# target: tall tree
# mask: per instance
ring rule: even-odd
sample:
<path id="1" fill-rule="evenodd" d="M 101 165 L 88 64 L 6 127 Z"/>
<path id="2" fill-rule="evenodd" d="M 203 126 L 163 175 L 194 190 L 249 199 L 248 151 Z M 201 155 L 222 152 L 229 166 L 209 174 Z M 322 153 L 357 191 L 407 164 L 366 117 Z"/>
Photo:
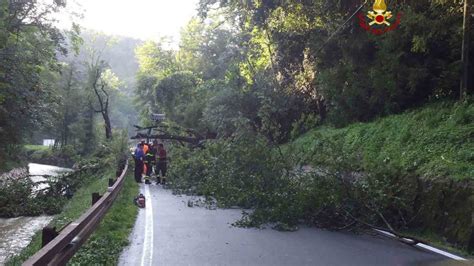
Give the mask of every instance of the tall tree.
<path id="1" fill-rule="evenodd" d="M 89 58 L 87 63 L 88 83 L 89 88 L 94 96 L 95 100 L 91 100 L 91 106 L 96 113 L 100 113 L 103 119 L 106 139 L 112 139 L 112 126 L 110 116 L 111 90 L 116 90 L 120 82 L 113 72 L 111 71 L 107 62 L 102 59 L 104 51 L 114 44 L 113 38 L 107 36 L 100 40 L 100 44 L 95 44 L 92 42 L 87 49 Z M 100 38 L 100 35 L 96 36 Z"/>
<path id="2" fill-rule="evenodd" d="M 1 0 L 0 5 L 0 151 L 9 145 L 21 142 L 30 127 L 40 128 L 45 122 L 50 121 L 52 104 L 56 96 L 50 88 L 49 80 L 43 78 L 49 72 L 54 72 L 59 69 L 56 57 L 57 52 L 66 53 L 63 41 L 63 36 L 57 28 L 52 23 L 52 15 L 66 5 L 63 1 L 13 1 Z"/>
<path id="3" fill-rule="evenodd" d="M 465 99 L 467 93 L 469 77 L 469 42 L 471 23 L 470 24 L 471 16 L 471 5 L 470 0 L 464 0 L 464 12 L 463 31 L 462 54 L 462 76 L 461 81 L 460 96 L 461 100 Z"/>
<path id="4" fill-rule="evenodd" d="M 93 107 L 95 112 L 101 114 L 104 122 L 105 133 L 106 139 L 111 139 L 113 135 L 112 134 L 112 128 L 110 116 L 110 112 L 111 94 L 110 90 L 116 89 L 119 82 L 117 77 L 113 73 L 110 69 L 106 69 L 105 61 L 100 61 L 89 66 L 89 75 L 90 85 L 96 97 L 97 104 Z"/>

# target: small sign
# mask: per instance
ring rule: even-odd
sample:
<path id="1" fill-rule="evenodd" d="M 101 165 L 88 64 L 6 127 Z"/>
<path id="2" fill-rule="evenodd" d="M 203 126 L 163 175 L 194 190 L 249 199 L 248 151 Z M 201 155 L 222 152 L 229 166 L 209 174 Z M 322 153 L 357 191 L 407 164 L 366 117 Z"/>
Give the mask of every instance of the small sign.
<path id="1" fill-rule="evenodd" d="M 53 139 L 43 139 L 43 146 L 47 146 L 50 147 L 54 146 L 55 142 L 55 140 Z"/>
<path id="2" fill-rule="evenodd" d="M 151 117 L 152 120 L 156 122 L 160 122 L 165 120 L 165 114 L 152 114 Z"/>

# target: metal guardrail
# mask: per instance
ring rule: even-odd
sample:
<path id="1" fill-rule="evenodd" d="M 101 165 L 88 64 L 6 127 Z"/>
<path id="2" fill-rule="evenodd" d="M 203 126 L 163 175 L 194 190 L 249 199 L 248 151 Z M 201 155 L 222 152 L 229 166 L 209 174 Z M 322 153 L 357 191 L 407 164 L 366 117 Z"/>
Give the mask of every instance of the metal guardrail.
<path id="1" fill-rule="evenodd" d="M 92 207 L 85 212 L 80 218 L 64 227 L 53 239 L 48 243 L 40 250 L 22 264 L 25 266 L 38 265 L 65 265 L 92 233 L 96 228 L 111 206 L 123 186 L 126 172 L 128 168 L 128 162 L 127 162 L 121 174 L 114 182 L 109 180 L 109 186 L 108 190 L 102 197 L 95 193 L 93 195 Z M 43 234 L 43 240 L 46 238 Z"/>

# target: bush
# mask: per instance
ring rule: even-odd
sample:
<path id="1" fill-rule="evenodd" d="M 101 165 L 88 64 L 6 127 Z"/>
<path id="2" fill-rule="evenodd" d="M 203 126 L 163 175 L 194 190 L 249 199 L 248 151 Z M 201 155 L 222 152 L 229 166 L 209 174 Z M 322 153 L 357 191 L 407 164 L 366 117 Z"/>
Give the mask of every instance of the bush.
<path id="1" fill-rule="evenodd" d="M 32 182 L 26 168 L 15 169 L 8 173 L 4 174 L 0 177 L 0 217 L 4 217 L 8 218 L 22 216 L 36 216 L 44 214 L 51 215 L 61 213 L 63 205 L 67 202 L 66 195 L 67 190 L 71 195 L 85 183 L 90 182 L 90 173 L 98 169 L 94 167 L 84 167 L 75 172 L 67 173 L 59 177 L 55 180 L 50 180 L 46 181 L 50 187 L 42 190 L 35 190 L 36 184 Z"/>
<path id="2" fill-rule="evenodd" d="M 186 148 L 173 146 L 169 153 L 173 159 L 170 165 L 170 176 L 174 188 L 180 190 L 191 188 L 193 192 L 210 196 L 219 200 L 220 204 L 227 206 L 237 205 L 247 207 L 253 206 L 258 203 L 259 191 L 271 191 L 276 185 L 281 174 L 285 169 L 286 162 L 274 154 L 267 148 L 265 139 L 261 137 L 240 136 L 232 141 L 221 140 L 207 143 L 205 149 L 193 150 Z"/>
<path id="3" fill-rule="evenodd" d="M 26 168 L 16 169 L 0 176 L 0 217 L 13 217 L 20 216 L 32 213 L 34 214 L 39 212 L 34 203 L 34 201 L 31 196 L 34 184 L 28 177 L 28 172 Z"/>

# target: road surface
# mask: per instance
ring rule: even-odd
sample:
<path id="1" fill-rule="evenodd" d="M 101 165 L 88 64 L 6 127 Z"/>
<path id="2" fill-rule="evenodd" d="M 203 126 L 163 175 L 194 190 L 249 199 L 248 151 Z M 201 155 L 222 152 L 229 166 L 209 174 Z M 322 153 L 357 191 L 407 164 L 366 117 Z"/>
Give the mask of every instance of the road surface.
<path id="1" fill-rule="evenodd" d="M 447 260 L 439 255 L 408 246 L 388 238 L 376 235 L 358 235 L 341 232 L 333 232 L 312 228 L 302 228 L 295 232 L 281 232 L 270 229 L 249 229 L 232 227 L 231 224 L 241 217 L 241 210 L 211 210 L 200 207 L 187 207 L 189 196 L 177 196 L 157 185 L 142 185 L 141 190 L 147 198 L 145 209 L 140 210 L 131 238 L 131 244 L 121 256 L 119 265 L 287 265 L 364 265 L 443 265 Z"/>

